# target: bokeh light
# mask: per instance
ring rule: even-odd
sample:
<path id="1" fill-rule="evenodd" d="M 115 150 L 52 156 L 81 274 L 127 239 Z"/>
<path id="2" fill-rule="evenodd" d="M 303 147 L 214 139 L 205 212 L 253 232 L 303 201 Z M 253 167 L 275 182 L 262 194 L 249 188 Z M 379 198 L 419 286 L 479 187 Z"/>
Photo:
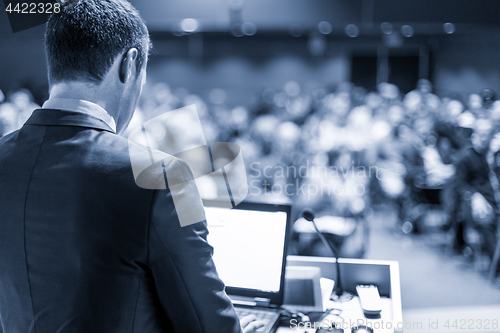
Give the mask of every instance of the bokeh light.
<path id="1" fill-rule="evenodd" d="M 449 34 L 453 34 L 455 31 L 455 25 L 452 23 L 447 23 L 443 24 L 443 29 L 445 32 L 445 33 Z"/>
<path id="2" fill-rule="evenodd" d="M 194 32 L 198 29 L 199 25 L 197 20 L 192 18 L 187 18 L 183 20 L 182 20 L 180 25 L 182 30 L 186 32 Z"/>
<path id="3" fill-rule="evenodd" d="M 345 27 L 345 31 L 346 35 L 352 38 L 357 37 L 359 34 L 359 29 L 356 25 L 352 24 L 350 24 Z"/>
<path id="4" fill-rule="evenodd" d="M 403 25 L 401 28 L 401 34 L 405 37 L 412 37 L 414 34 L 414 28 L 412 26 L 408 25 Z"/>
<path id="5" fill-rule="evenodd" d="M 330 34 L 332 31 L 332 26 L 329 22 L 325 21 L 322 21 L 318 23 L 318 29 L 320 33 L 325 34 Z"/>
<path id="6" fill-rule="evenodd" d="M 252 22 L 245 22 L 242 26 L 242 31 L 244 35 L 251 36 L 255 35 L 257 31 L 257 26 Z"/>
<path id="7" fill-rule="evenodd" d="M 381 31 L 385 34 L 391 34 L 393 31 L 393 27 L 391 23 L 387 22 L 382 22 L 380 26 Z"/>
<path id="8" fill-rule="evenodd" d="M 244 36 L 243 28 L 242 24 L 238 23 L 236 23 L 232 25 L 231 30 L 231 34 L 236 37 L 240 37 Z"/>

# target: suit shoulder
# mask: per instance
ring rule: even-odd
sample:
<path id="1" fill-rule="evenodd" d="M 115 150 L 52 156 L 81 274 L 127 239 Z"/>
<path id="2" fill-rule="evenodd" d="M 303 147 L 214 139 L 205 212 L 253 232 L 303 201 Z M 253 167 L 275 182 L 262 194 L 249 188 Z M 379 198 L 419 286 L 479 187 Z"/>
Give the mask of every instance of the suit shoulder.
<path id="1" fill-rule="evenodd" d="M 131 166 L 137 185 L 143 188 L 152 189 L 165 189 L 165 177 L 168 181 L 168 185 L 171 186 L 190 181 L 194 179 L 193 174 L 188 164 L 179 158 L 161 151 L 141 145 L 129 140 L 128 147 Z"/>
<path id="2" fill-rule="evenodd" d="M 0 145 L 14 138 L 18 134 L 19 130 L 17 130 L 15 131 L 0 137 Z"/>
<path id="3" fill-rule="evenodd" d="M 194 179 L 192 171 L 188 164 L 183 160 L 172 155 L 169 160 L 169 164 L 166 166 L 165 171 L 166 174 L 169 179 L 169 184 L 177 184 L 190 181 Z"/>

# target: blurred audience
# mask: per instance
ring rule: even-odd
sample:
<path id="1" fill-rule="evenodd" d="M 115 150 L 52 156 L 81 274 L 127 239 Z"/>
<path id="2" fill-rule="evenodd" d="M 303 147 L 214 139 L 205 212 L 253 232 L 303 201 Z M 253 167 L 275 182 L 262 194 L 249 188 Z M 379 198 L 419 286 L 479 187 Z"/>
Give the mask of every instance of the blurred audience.
<path id="1" fill-rule="evenodd" d="M 390 206 L 397 210 L 400 222 L 396 227 L 405 233 L 424 232 L 429 229 L 426 213 L 430 206 L 440 208 L 443 217 L 438 230 L 453 233 L 453 248 L 460 253 L 472 243 L 480 243 L 479 249 L 492 258 L 497 241 L 497 224 L 498 206 L 492 181 L 497 181 L 500 174 L 500 101 L 495 101 L 492 91 L 470 94 L 464 103 L 458 100 L 439 97 L 432 93 L 432 84 L 427 80 L 419 80 L 415 90 L 403 95 L 396 85 L 382 82 L 373 93 L 345 82 L 333 88 L 314 83 L 302 85 L 294 81 L 287 82 L 282 89 L 263 89 L 251 105 L 229 105 L 225 90 L 215 88 L 205 96 L 194 94 L 183 88 L 172 88 L 166 83 L 147 84 L 129 129 L 160 114 L 187 105 L 196 104 L 207 141 L 234 142 L 240 146 L 246 163 L 250 196 L 259 200 L 282 200 L 293 203 L 296 211 L 306 206 L 314 208 L 319 217 L 326 215 L 365 220 L 367 215 L 379 206 Z M 0 136 L 7 135 L 21 126 L 37 106 L 28 90 L 20 90 L 4 96 L 0 91 Z M 473 242 L 468 238 L 469 230 L 476 230 L 476 238 Z M 179 131 L 189 132 L 190 124 L 186 122 Z"/>
<path id="2" fill-rule="evenodd" d="M 21 89 L 8 95 L 6 99 L 4 94 L 0 90 L 0 137 L 8 134 L 20 128 L 24 124 L 31 114 L 36 108 L 41 108 L 33 101 L 33 97 L 29 90 L 25 89 Z"/>

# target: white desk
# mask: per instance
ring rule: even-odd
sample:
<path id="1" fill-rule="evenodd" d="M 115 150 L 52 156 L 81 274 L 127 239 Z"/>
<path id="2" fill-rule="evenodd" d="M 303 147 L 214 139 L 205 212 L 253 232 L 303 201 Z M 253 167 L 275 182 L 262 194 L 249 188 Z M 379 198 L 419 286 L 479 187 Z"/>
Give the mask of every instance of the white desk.
<path id="1" fill-rule="evenodd" d="M 373 327 L 375 333 L 399 333 L 403 331 L 404 322 L 402 317 L 401 296 L 399 274 L 399 266 L 397 262 L 393 261 L 366 260 L 360 259 L 345 259 L 341 258 L 339 261 L 341 272 L 341 281 L 343 289 L 353 294 L 356 294 L 356 285 L 363 284 L 372 284 L 377 285 L 381 297 L 383 310 L 381 312 L 380 318 L 376 319 L 365 318 L 357 296 L 350 301 L 340 302 L 330 302 L 329 307 L 337 308 L 341 310 L 339 316 L 343 319 L 344 323 L 342 327 L 345 333 L 350 333 L 351 327 L 359 324 Z M 319 257 L 287 256 L 287 265 L 292 266 L 311 266 L 321 268 L 322 276 L 331 279 L 336 280 L 336 271 L 335 258 Z M 294 332 L 298 333 L 303 332 L 311 333 L 316 331 L 313 329 L 308 330 L 284 327 L 279 327 L 277 333 Z"/>

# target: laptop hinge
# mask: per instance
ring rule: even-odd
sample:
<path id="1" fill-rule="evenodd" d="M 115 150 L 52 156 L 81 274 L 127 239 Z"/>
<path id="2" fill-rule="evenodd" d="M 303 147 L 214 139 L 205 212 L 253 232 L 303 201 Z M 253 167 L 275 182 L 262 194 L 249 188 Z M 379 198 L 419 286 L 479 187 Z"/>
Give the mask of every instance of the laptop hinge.
<path id="1" fill-rule="evenodd" d="M 269 307 L 270 303 L 270 299 L 266 298 L 256 297 L 251 297 L 241 296 L 229 295 L 230 298 L 233 304 L 253 307 L 257 306 L 264 307 Z"/>

